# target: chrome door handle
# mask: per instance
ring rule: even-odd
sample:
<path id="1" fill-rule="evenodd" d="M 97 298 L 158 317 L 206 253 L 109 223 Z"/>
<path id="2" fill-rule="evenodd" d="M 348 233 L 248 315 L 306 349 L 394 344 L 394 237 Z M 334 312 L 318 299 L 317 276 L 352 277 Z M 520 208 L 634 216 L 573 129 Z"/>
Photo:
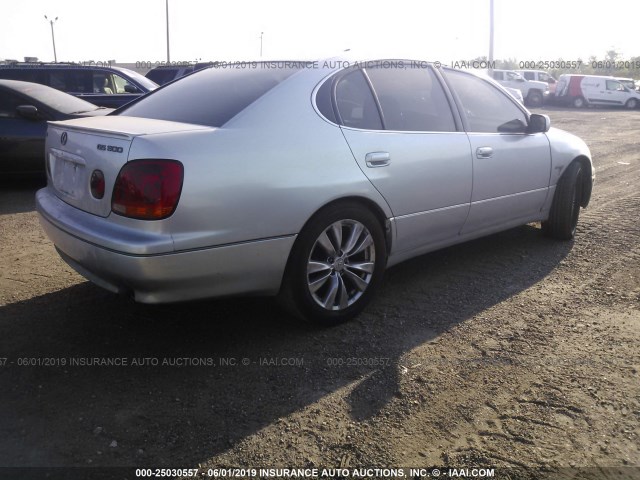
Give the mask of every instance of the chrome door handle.
<path id="1" fill-rule="evenodd" d="M 388 166 L 391 162 L 390 155 L 388 152 L 372 152 L 366 154 L 365 160 L 368 167 L 373 168 Z"/>
<path id="2" fill-rule="evenodd" d="M 478 147 L 476 151 L 476 154 L 477 158 L 489 158 L 493 156 L 493 149 L 490 147 Z"/>

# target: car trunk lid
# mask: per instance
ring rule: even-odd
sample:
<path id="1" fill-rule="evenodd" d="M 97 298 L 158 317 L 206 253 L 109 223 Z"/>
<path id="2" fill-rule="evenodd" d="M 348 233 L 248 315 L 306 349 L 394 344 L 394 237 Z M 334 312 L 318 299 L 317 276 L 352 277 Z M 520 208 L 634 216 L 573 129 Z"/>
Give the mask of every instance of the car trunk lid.
<path id="1" fill-rule="evenodd" d="M 196 125 L 157 120 L 129 117 L 110 116 L 87 118 L 62 122 L 49 122 L 46 144 L 46 164 L 49 182 L 55 193 L 61 200 L 84 211 L 104 217 L 111 213 L 111 201 L 114 183 L 123 165 L 127 163 L 132 142 L 138 136 L 209 128 Z M 103 198 L 95 198 L 91 191 L 91 177 L 96 170 L 103 173 L 105 185 Z"/>

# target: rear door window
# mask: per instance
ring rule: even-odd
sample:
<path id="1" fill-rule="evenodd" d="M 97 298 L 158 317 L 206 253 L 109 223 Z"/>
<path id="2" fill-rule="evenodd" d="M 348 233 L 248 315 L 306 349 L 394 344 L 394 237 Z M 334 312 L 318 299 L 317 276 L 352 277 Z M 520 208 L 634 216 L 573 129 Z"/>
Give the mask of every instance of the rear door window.
<path id="1" fill-rule="evenodd" d="M 51 87 L 67 93 L 90 93 L 94 92 L 91 82 L 91 72 L 87 70 L 75 69 L 70 68 L 68 69 L 61 68 L 63 69 L 53 69 L 48 71 L 48 80 L 47 84 Z"/>
<path id="2" fill-rule="evenodd" d="M 409 67 L 396 68 L 380 65 L 366 70 L 379 101 L 383 116 L 385 129 L 399 131 L 451 132 L 456 130 L 454 118 L 443 89 L 431 68 Z"/>
<path id="3" fill-rule="evenodd" d="M 51 87 L 64 92 L 68 92 L 72 90 L 70 90 L 67 85 L 67 78 L 64 70 L 52 70 L 48 72 L 49 74 L 48 85 Z"/>

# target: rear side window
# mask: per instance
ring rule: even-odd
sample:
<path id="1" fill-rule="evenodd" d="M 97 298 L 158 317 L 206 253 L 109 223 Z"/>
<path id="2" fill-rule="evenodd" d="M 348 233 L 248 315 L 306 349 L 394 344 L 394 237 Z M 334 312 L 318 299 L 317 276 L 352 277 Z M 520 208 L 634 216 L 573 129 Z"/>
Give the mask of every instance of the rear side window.
<path id="1" fill-rule="evenodd" d="M 46 79 L 42 71 L 34 68 L 14 68 L 11 67 L 7 68 L 0 68 L 0 78 L 5 79 L 16 80 L 30 82 L 35 83 L 46 84 Z"/>
<path id="2" fill-rule="evenodd" d="M 358 69 L 346 75 L 339 80 L 336 89 L 336 102 L 339 115 L 341 120 L 341 124 L 350 127 L 363 129 L 376 130 L 382 129 L 382 124 L 374 98 L 370 88 L 361 70 Z"/>
<path id="3" fill-rule="evenodd" d="M 300 69 L 296 67 L 280 68 L 268 68 L 259 63 L 255 69 L 206 69 L 156 91 L 120 111 L 120 115 L 149 118 L 217 127 L 221 126 L 267 92 Z"/>
<path id="4" fill-rule="evenodd" d="M 389 130 L 402 131 L 448 132 L 457 131 L 451 109 L 441 85 L 430 68 L 391 68 L 383 66 L 365 69 L 379 100 L 384 120 L 385 128 Z"/>

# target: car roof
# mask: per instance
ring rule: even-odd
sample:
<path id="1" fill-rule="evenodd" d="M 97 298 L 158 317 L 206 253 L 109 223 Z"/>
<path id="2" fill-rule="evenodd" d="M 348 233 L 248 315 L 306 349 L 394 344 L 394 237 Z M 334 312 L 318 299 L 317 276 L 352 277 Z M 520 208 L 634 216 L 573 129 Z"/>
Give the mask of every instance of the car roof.
<path id="1" fill-rule="evenodd" d="M 10 80 L 0 79 L 0 86 L 6 87 L 16 91 L 20 93 L 26 94 L 30 91 L 37 90 L 50 90 L 53 88 L 42 84 L 31 82 L 22 81 L 16 80 Z"/>
<path id="2" fill-rule="evenodd" d="M 116 67 L 115 66 L 98 64 L 97 63 L 86 65 L 88 64 L 68 63 L 64 62 L 56 63 L 23 63 L 20 62 L 16 63 L 12 63 L 0 64 L 0 68 L 27 69 L 32 69 L 43 68 L 47 69 L 52 68 L 63 68 L 92 69 L 97 69 L 103 68 L 107 69 Z"/>

